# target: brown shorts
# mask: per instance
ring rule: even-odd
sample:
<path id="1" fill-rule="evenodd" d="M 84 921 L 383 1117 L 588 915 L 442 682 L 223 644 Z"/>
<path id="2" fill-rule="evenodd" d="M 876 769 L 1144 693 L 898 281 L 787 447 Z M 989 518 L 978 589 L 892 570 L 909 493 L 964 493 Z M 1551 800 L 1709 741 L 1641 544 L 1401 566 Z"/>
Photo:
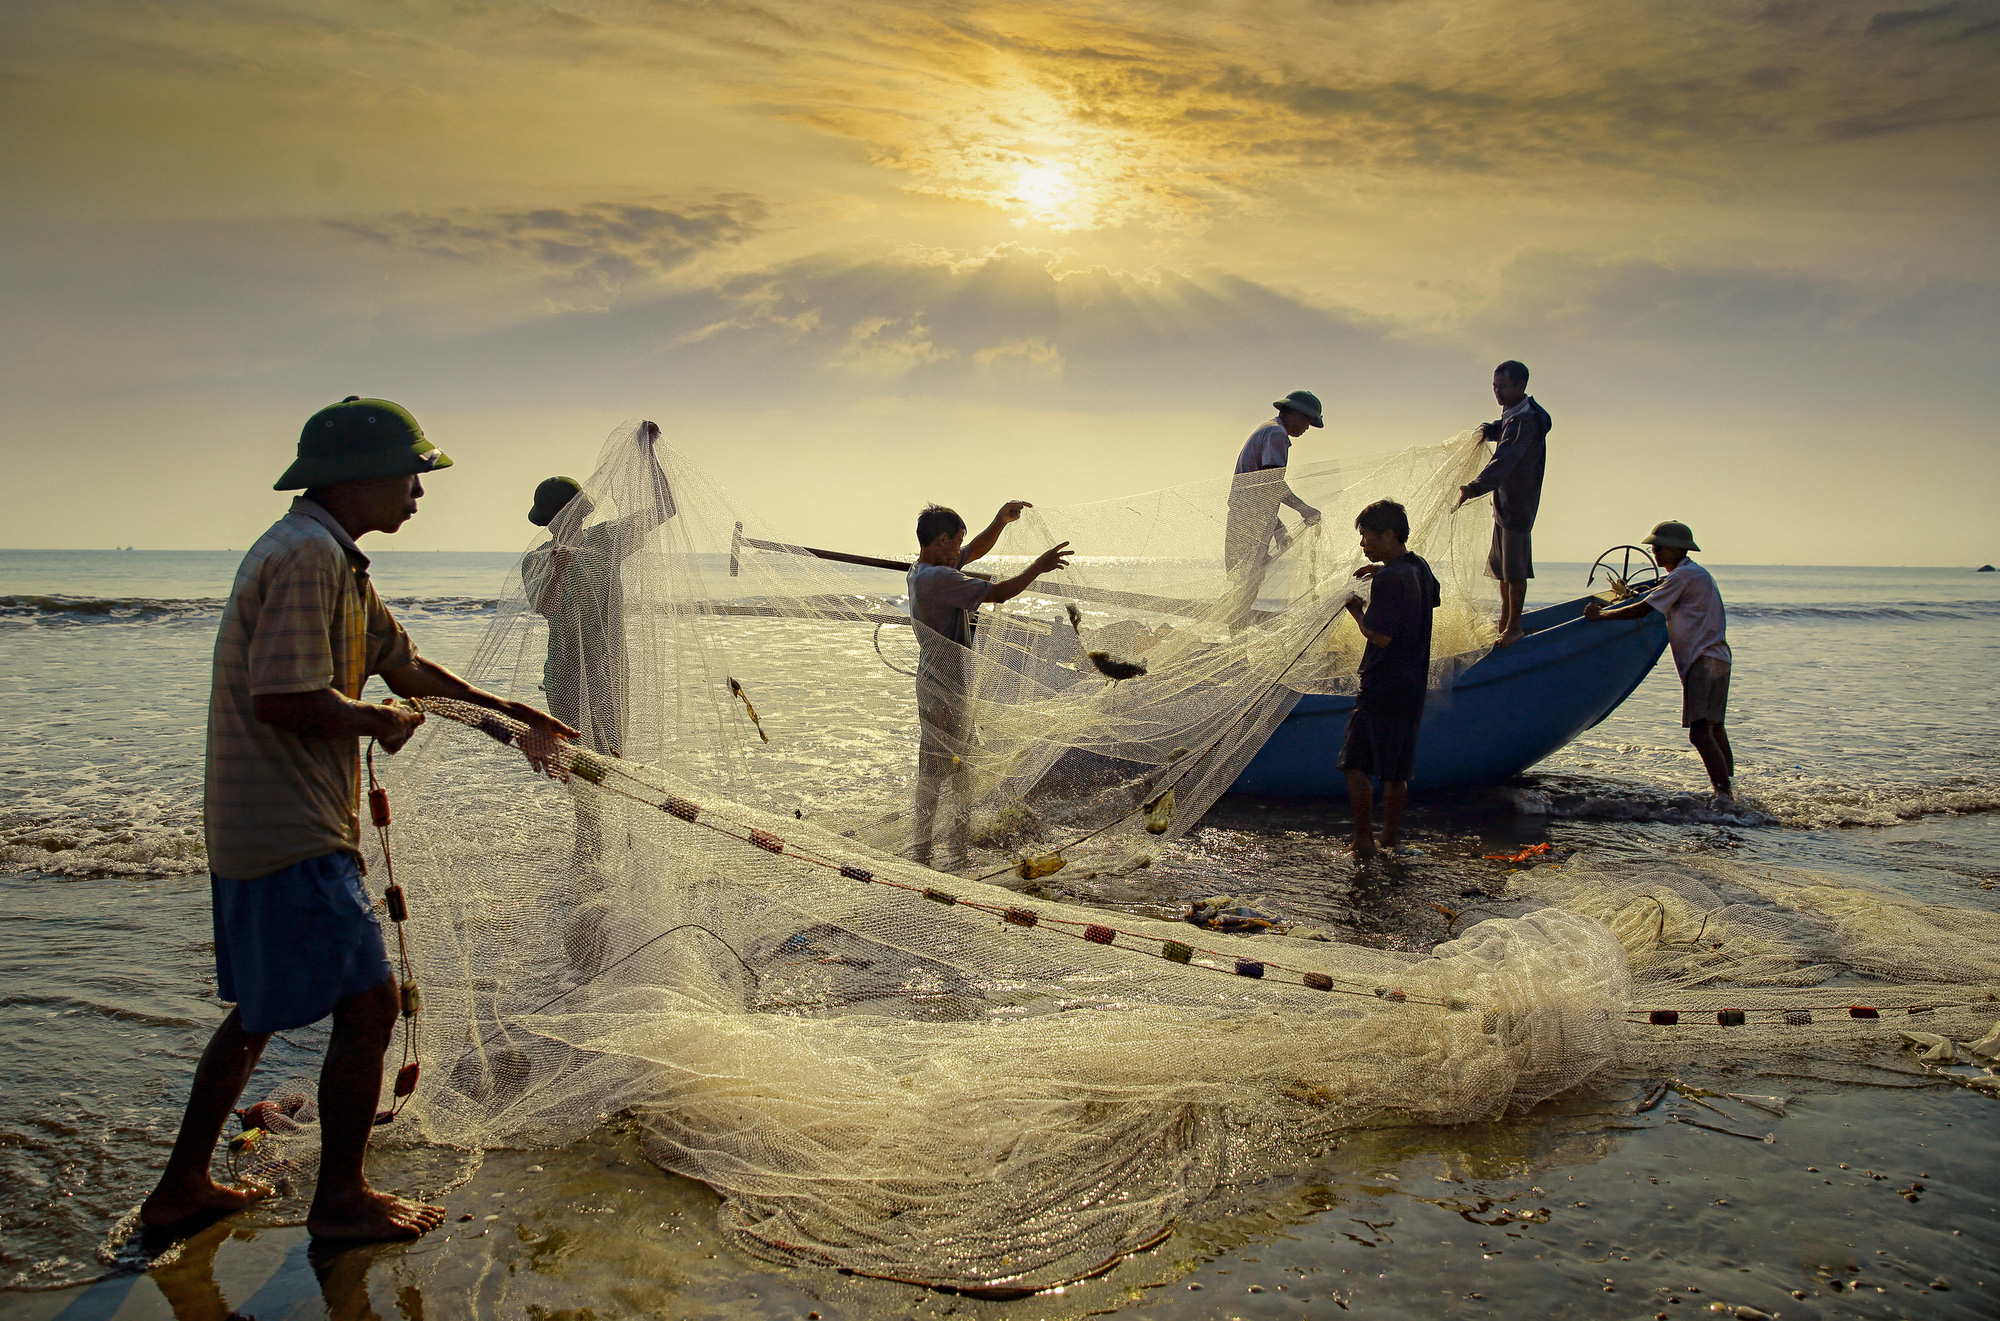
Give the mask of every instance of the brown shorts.
<path id="1" fill-rule="evenodd" d="M 1683 677 L 1684 694 L 1682 722 L 1685 728 L 1703 720 L 1722 726 L 1725 722 L 1731 663 L 1714 656 L 1705 656 L 1696 660 Z"/>
<path id="2" fill-rule="evenodd" d="M 1488 564 L 1489 576 L 1503 582 L 1524 582 L 1535 577 L 1532 564 L 1531 532 L 1507 529 L 1495 522 Z"/>

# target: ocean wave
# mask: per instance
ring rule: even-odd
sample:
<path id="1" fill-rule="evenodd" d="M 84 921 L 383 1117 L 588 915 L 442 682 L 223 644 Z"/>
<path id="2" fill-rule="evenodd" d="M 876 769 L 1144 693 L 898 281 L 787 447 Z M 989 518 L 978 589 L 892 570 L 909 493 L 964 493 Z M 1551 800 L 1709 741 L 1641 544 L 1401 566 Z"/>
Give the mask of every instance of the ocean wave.
<path id="1" fill-rule="evenodd" d="M 0 626 L 73 626 L 93 624 L 127 624 L 205 622 L 219 618 L 227 602 L 219 598 L 78 597 L 59 594 L 0 595 Z M 385 599 L 387 604 L 402 617 L 473 617 L 495 613 L 500 603 L 496 597 L 424 597 L 406 596 Z"/>
<path id="2" fill-rule="evenodd" d="M 1805 829 L 1890 826 L 1925 816 L 1975 814 L 2000 810 L 2000 782 L 1959 782 L 1947 784 L 1856 785 L 1821 779 L 1759 784 L 1755 777 L 1742 777 L 1734 805 L 1718 805 L 1710 794 L 1660 791 L 1632 785 L 1564 785 L 1515 788 L 1510 795 L 1516 810 L 1524 815 L 1561 819 L 1739 826 L 1782 826 Z"/>
<path id="3" fill-rule="evenodd" d="M 225 604 L 221 599 L 185 599 L 130 597 L 108 598 L 67 596 L 59 594 L 24 594 L 0 596 L 0 622 L 19 624 L 57 624 L 164 622 L 217 617 Z"/>
<path id="4" fill-rule="evenodd" d="M 1775 604 L 1754 603 L 1728 605 L 1728 615 L 1735 620 L 1824 620 L 1922 622 L 1941 620 L 1986 620 L 2000 617 L 2000 599 L 1949 601 L 1834 602 Z"/>
<path id="5" fill-rule="evenodd" d="M 17 822 L 0 829 L 0 870 L 80 878 L 113 877 L 159 877 L 202 873 L 208 869 L 201 826 L 184 822 L 134 821 L 93 822 L 69 817 L 39 822 Z"/>

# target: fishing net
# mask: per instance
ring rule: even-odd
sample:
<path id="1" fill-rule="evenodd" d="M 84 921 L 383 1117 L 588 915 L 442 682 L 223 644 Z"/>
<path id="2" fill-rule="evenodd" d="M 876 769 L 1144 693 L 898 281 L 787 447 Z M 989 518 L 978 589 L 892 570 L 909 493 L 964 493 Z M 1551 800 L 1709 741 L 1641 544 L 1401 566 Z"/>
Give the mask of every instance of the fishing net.
<path id="1" fill-rule="evenodd" d="M 1825 875 L 1802 869 L 1747 864 L 1718 856 L 1687 854 L 1633 864 L 1589 857 L 1524 873 L 1509 889 L 1529 909 L 1550 905 L 1599 921 L 1620 941 L 1633 982 L 1633 1023 L 1691 1029 L 1682 1039 L 1649 1033 L 1645 1049 L 1663 1053 L 1693 1049 L 1706 1053 L 1769 1050 L 1846 1037 L 1867 1026 L 1978 1036 L 2000 1012 L 2000 914 L 1956 905 L 1922 902 L 1862 877 Z"/>
<path id="2" fill-rule="evenodd" d="M 1570 1087 L 1616 1060 L 1655 991 L 1706 1008 L 1720 964 L 1736 986 L 1794 990 L 1834 976 L 1823 950 L 1844 939 L 1849 967 L 1895 977 L 1893 941 L 1858 963 L 1852 933 L 1872 921 L 1795 887 L 1756 891 L 1690 875 L 1628 893 L 1579 871 L 1532 874 L 1511 908 L 1420 954 L 1269 935 L 1245 941 L 1078 903 L 1066 881 L 1098 870 L 1134 875 L 1227 789 L 1300 694 L 1353 692 L 1362 643 L 1343 606 L 1360 590 L 1354 513 L 1382 496 L 1400 499 L 1441 587 L 1431 678 L 1441 690 L 1490 645 L 1486 510 L 1450 508 L 1483 456 L 1474 434 L 1430 447 L 1072 507 L 1036 507 L 1006 532 L 992 572 L 1004 578 L 1053 541 L 1073 542 L 1073 565 L 980 617 L 969 648 L 924 635 L 903 611 L 900 573 L 817 557 L 779 535 L 639 422 L 612 434 L 596 472 L 533 548 L 470 668 L 478 683 L 561 711 L 586 733 L 543 778 L 494 741 L 519 745 L 520 727 L 481 710 L 439 702 L 417 741 L 384 766 L 395 807 L 393 871 L 412 897 L 411 939 L 424 992 L 421 1080 L 395 1131 L 462 1146 L 571 1142 L 617 1113 L 636 1117 L 655 1161 L 717 1190 L 726 1233 L 762 1257 L 999 1294 L 1076 1280 L 1155 1240 L 1211 1199 L 1305 1160 L 1342 1129 L 1385 1118 L 1447 1124 L 1503 1116 Z M 1950 960 L 1924 977 L 1962 989 L 1992 966 Z M 1279 504 L 1288 491 L 1324 515 L 1313 527 Z M 920 865 L 929 824 L 949 872 Z"/>

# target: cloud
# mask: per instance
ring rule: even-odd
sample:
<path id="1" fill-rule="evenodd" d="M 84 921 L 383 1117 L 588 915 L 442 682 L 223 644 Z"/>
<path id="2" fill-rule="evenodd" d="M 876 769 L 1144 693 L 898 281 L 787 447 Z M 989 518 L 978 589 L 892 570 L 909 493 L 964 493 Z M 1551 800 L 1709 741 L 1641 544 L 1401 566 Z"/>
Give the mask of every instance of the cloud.
<path id="1" fill-rule="evenodd" d="M 1619 341 L 1687 347 L 1787 342 L 1801 344 L 1988 342 L 2000 331 L 2000 286 L 1968 280 L 1839 279 L 1803 269 L 1684 265 L 1630 258 L 1592 262 L 1546 252 L 1518 258 L 1504 274 L 1501 292 L 1469 319 L 1477 325 L 1535 326 L 1537 335 L 1556 342 Z"/>
<path id="2" fill-rule="evenodd" d="M 1773 4 L 1760 15 L 1724 2 L 1613 10 L 1579 0 L 1529 0 L 1499 9 L 1473 4 L 1266 4 L 1218 25 L 1197 12 L 1142 5 L 1000 7 L 942 3 L 920 15 L 896 6 L 841 9 L 838 24 L 801 6 L 782 11 L 817 50 L 811 63 L 777 57 L 768 70 L 770 97 L 795 119 L 866 144 L 875 163 L 910 174 L 914 190 L 986 203 L 1023 218 L 1035 209 L 1017 183 L 1024 172 L 1063 168 L 1079 182 L 1057 229 L 1141 223 L 1158 228 L 1200 226 L 1219 214 L 1262 207 L 1301 179 L 1415 174 L 1558 181 L 1624 175 L 1623 187 L 1642 190 L 1710 178 L 1740 189 L 1743 154 L 1973 122 L 2000 114 L 2000 94 L 1985 51 L 1939 48 L 1934 30 L 2000 11 L 1991 0 L 1957 0 L 1929 8 L 1886 11 L 1860 0 Z"/>
<path id="3" fill-rule="evenodd" d="M 1884 11 L 1874 14 L 1869 20 L 1866 30 L 1870 35 L 1895 32 L 1905 28 L 1951 18 L 1963 12 L 1965 7 L 1961 0 L 1949 0 L 1949 2 L 1923 8 Z"/>
<path id="4" fill-rule="evenodd" d="M 402 213 L 375 220 L 329 222 L 334 228 L 401 250 L 467 262 L 516 268 L 588 283 L 608 292 L 674 272 L 705 252 L 743 242 L 759 232 L 770 211 L 761 198 L 731 193 L 709 202 L 668 206 L 606 202 L 518 211 L 456 211 L 442 214 Z"/>
<path id="5" fill-rule="evenodd" d="M 1316 307 L 1251 280 L 1220 272 L 1188 273 L 1164 267 L 1129 272 L 1100 266 L 1066 270 L 1061 253 L 1004 243 L 980 252 L 910 249 L 860 256 L 821 255 L 722 280 L 711 293 L 728 315 L 681 333 L 677 344 L 711 344 L 776 336 L 828 367 L 880 375 L 928 371 L 1059 374 L 1071 366 L 1135 355 L 1195 349 L 1251 350 L 1276 342 L 1373 342 L 1387 329 L 1341 310 Z"/>

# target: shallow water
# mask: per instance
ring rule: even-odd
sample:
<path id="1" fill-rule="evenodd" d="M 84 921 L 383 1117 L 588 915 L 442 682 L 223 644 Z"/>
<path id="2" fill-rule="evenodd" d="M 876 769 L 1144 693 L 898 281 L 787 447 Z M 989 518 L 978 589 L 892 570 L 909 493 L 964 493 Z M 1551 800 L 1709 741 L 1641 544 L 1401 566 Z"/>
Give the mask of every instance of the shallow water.
<path id="1" fill-rule="evenodd" d="M 1997 1103 L 1930 1076 L 1889 1043 L 1744 1063 L 1714 1089 L 1791 1098 L 1782 1116 L 1725 1101 L 1726 1120 L 1681 1096 L 1637 1113 L 1651 1077 L 1615 1077 L 1506 1124 L 1352 1134 L 1316 1169 L 1063 1294 L 998 1305 L 808 1271 L 775 1271 L 716 1247 L 713 1195 L 647 1164 L 617 1128 L 566 1151 L 499 1153 L 446 1198 L 459 1219 L 424 1244 L 311 1257 L 293 1197 L 192 1242 L 173 1266 L 100 1280 L 99 1246 L 163 1161 L 196 1054 L 217 1020 L 199 831 L 201 732 L 217 604 L 238 557 L 230 553 L 0 552 L 0 1182 L 0 1315 L 30 1317 L 425 1314 L 794 1316 L 1073 1315 L 1113 1308 L 1176 1316 L 1682 1314 L 1721 1300 L 1794 1316 L 1992 1316 L 2000 1283 Z M 1410 837 L 1424 852 L 1391 871 L 1357 874 L 1336 855 L 1341 803 L 1229 799 L 1142 875 L 1079 883 L 1096 901 L 1156 913 L 1222 891 L 1347 938 L 1420 948 L 1445 936 L 1447 917 L 1500 886 L 1508 869 L 1481 856 L 1544 841 L 1618 860 L 1694 850 L 1857 877 L 1925 901 L 2000 908 L 2000 721 L 1987 688 L 2000 665 L 2000 577 L 1955 570 L 1713 568 L 1731 607 L 1736 664 L 1730 728 L 1743 766 L 1744 809 L 1716 813 L 1677 725 L 1678 689 L 1663 667 L 1604 724 L 1515 784 L 1436 795 L 1413 805 Z M 449 663 L 468 657 L 513 569 L 514 557 L 389 552 L 377 557 L 376 579 L 425 651 Z M 250 1093 L 314 1069 L 324 1035 L 311 1029 L 274 1042 Z M 828 753 L 826 769 L 861 778 L 905 755 L 891 729 Z M 758 701 L 767 719 L 804 719 L 813 704 L 859 701 L 856 686 L 823 683 Z M 392 1145 L 378 1156 L 385 1183 L 437 1188 L 447 1175 Z M 1540 601 L 1582 590 L 1582 567 L 1548 566 L 1535 588 Z M 860 638 L 841 662 L 883 693 L 871 644 Z M 1690 1126 L 1689 1119 L 1751 1133 L 1748 1139 Z"/>

